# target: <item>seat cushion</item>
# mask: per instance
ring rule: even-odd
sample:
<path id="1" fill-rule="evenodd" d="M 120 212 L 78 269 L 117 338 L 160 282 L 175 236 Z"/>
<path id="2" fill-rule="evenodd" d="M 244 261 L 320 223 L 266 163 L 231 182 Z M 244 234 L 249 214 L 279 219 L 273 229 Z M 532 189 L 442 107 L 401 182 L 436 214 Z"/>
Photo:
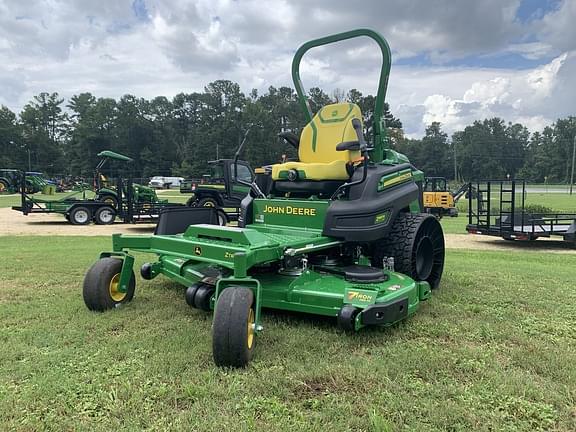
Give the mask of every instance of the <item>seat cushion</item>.
<path id="1" fill-rule="evenodd" d="M 311 180 L 315 181 L 322 180 L 345 180 L 349 179 L 350 175 L 348 171 L 346 161 L 340 160 L 336 160 L 329 163 L 314 163 L 292 162 L 288 162 L 281 164 L 276 164 L 272 166 L 272 180 L 288 180 L 288 174 L 290 170 L 296 170 L 298 173 L 298 180 Z"/>

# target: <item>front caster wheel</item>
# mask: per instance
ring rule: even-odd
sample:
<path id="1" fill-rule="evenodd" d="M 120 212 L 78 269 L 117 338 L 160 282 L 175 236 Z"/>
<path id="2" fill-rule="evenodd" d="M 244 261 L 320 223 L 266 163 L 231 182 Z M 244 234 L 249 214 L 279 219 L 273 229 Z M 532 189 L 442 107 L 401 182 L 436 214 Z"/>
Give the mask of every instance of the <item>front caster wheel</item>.
<path id="1" fill-rule="evenodd" d="M 215 364 L 220 367 L 234 367 L 239 368 L 244 367 L 248 364 L 252 357 L 256 341 L 255 334 L 255 320 L 254 297 L 252 290 L 241 287 L 228 287 L 220 294 L 216 306 L 213 321 L 213 356 Z"/>
<path id="2" fill-rule="evenodd" d="M 119 291 L 120 278 L 123 260 L 115 258 L 102 258 L 92 265 L 86 274 L 83 284 L 83 298 L 88 309 L 101 312 L 131 301 L 134 295 L 135 289 L 135 277 L 133 271 L 126 292 Z"/>
<path id="3" fill-rule="evenodd" d="M 357 315 L 360 312 L 359 309 L 351 305 L 344 305 L 340 310 L 337 318 L 338 326 L 342 329 L 348 332 L 356 332 L 356 326 L 355 324 Z"/>

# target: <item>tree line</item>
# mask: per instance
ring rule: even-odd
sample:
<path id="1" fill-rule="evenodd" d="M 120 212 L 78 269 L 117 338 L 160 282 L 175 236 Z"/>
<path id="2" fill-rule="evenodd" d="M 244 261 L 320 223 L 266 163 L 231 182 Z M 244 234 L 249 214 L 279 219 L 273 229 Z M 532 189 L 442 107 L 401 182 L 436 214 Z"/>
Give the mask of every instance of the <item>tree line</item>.
<path id="1" fill-rule="evenodd" d="M 170 99 L 162 96 L 149 100 L 126 94 L 118 99 L 97 97 L 89 92 L 75 95 L 67 101 L 56 93 L 39 93 L 17 114 L 4 106 L 0 106 L 0 167 L 44 172 L 48 175 L 66 175 L 90 177 L 98 161 L 97 152 L 110 149 L 135 159 L 125 174 L 136 177 L 149 177 L 155 175 L 198 176 L 206 173 L 209 159 L 232 158 L 249 124 L 253 124 L 242 157 L 255 166 L 278 162 L 283 156 L 296 157 L 294 150 L 277 138 L 278 132 L 289 130 L 298 133 L 305 123 L 295 91 L 288 87 L 271 87 L 261 95 L 256 89 L 245 95 L 236 83 L 224 79 L 210 83 L 203 92 L 181 93 Z M 440 123 L 433 123 L 426 128 L 425 136 L 420 139 L 404 137 L 401 120 L 392 114 L 386 104 L 385 116 L 391 146 L 409 157 L 412 163 L 430 176 L 442 176 L 450 179 L 467 180 L 494 178 L 523 178 L 535 182 L 569 182 L 573 140 L 576 133 L 576 117 L 560 119 L 540 132 L 530 133 L 526 127 L 518 123 L 508 123 L 499 118 L 479 120 L 450 136 L 443 131 Z M 330 95 L 318 88 L 311 88 L 308 93 L 311 108 L 314 113 L 323 105 L 337 101 L 356 102 L 362 110 L 366 128 L 370 127 L 375 98 L 353 89 L 347 92 L 336 90 Z"/>

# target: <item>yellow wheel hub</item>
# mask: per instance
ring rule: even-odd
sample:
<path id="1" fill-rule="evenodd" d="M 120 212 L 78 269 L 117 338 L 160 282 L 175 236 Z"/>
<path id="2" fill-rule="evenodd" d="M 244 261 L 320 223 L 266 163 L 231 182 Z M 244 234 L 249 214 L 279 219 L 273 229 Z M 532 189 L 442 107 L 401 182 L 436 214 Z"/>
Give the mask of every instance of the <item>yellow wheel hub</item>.
<path id="1" fill-rule="evenodd" d="M 5 184 L 1 182 L 0 183 L 0 192 L 4 192 L 6 189 Z"/>
<path id="2" fill-rule="evenodd" d="M 248 349 L 251 349 L 253 345 L 254 341 L 254 337 L 255 333 L 254 328 L 254 324 L 255 318 L 254 311 L 251 307 L 250 310 L 247 325 L 247 343 Z"/>
<path id="3" fill-rule="evenodd" d="M 119 291 L 120 283 L 119 285 L 120 279 L 120 273 L 118 273 L 111 279 L 109 287 L 109 292 L 112 299 L 116 302 L 120 302 L 125 298 L 126 294 L 126 293 Z"/>
<path id="4" fill-rule="evenodd" d="M 203 204 L 204 207 L 211 207 L 211 208 L 215 207 L 214 203 L 212 201 L 208 201 Z"/>

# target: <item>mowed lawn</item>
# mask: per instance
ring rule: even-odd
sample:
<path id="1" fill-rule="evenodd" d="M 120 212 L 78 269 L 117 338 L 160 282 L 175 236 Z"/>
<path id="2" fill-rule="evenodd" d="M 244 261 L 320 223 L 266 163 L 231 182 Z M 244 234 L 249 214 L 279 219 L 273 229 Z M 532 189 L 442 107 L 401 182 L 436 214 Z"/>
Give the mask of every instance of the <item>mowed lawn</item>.
<path id="1" fill-rule="evenodd" d="M 221 370 L 214 367 L 211 356 L 211 315 L 188 308 L 184 301 L 182 288 L 161 277 L 147 283 L 138 277 L 136 297 L 130 305 L 102 314 L 89 312 L 82 303 L 81 286 L 84 272 L 102 250 L 110 249 L 109 238 L 60 237 L 0 237 L 3 253 L 0 280 L 0 430 L 86 430 L 303 431 L 361 430 L 468 431 L 576 431 L 576 322 L 575 255 L 531 252 L 482 252 L 449 250 L 443 285 L 412 319 L 389 329 L 367 329 L 350 337 L 337 329 L 334 320 L 274 312 L 264 313 L 264 332 L 259 336 L 255 359 L 247 370 Z M 145 255 L 138 257 L 137 264 L 144 262 Z"/>

